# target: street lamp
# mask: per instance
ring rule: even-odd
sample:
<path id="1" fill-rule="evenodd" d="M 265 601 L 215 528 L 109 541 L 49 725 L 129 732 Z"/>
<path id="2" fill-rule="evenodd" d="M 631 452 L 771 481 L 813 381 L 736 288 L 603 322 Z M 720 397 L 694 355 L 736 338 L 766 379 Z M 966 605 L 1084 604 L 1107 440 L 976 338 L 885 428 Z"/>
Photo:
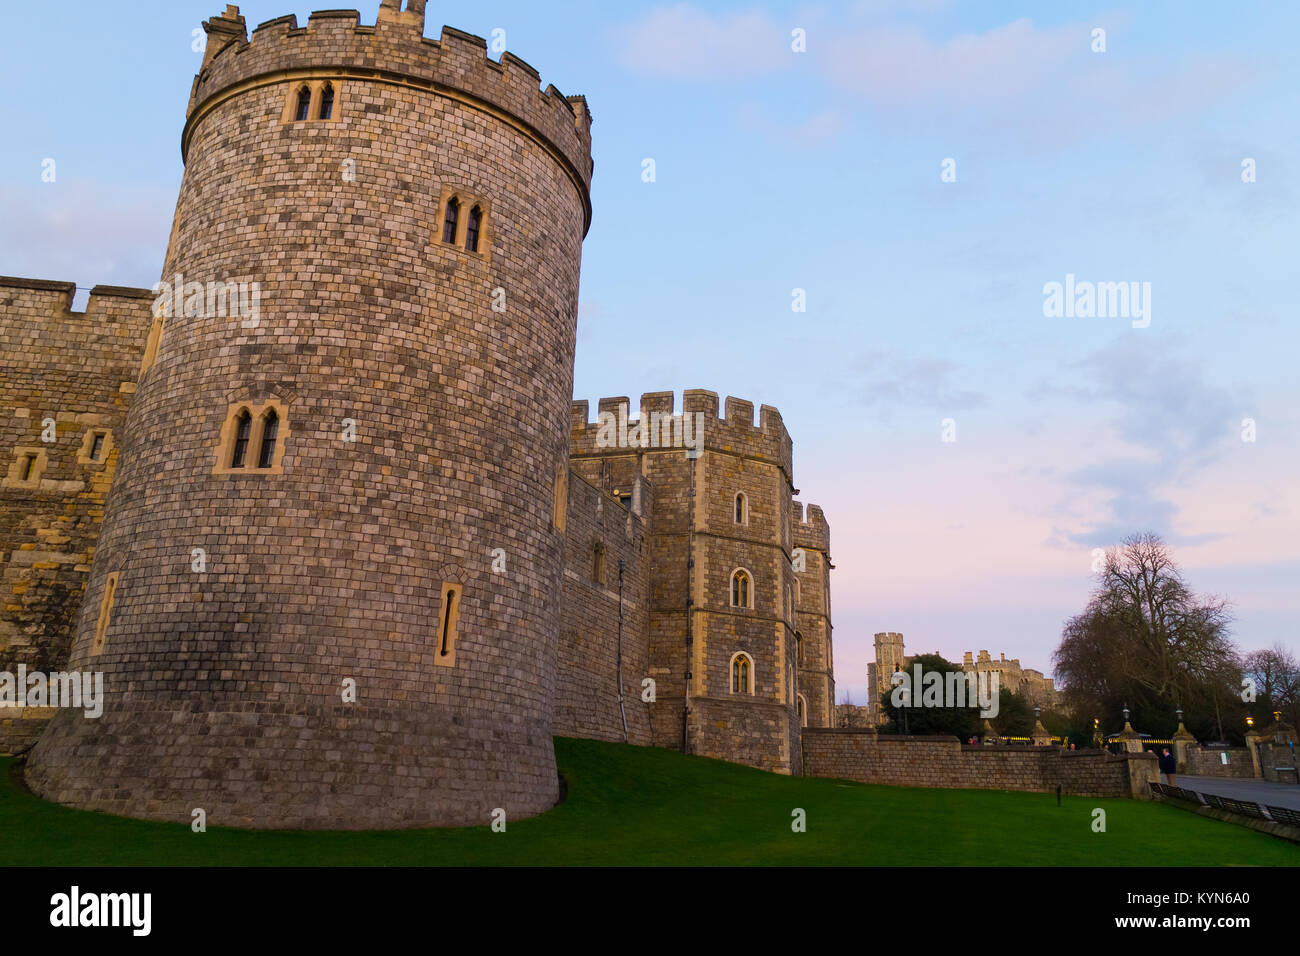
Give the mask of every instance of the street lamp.
<path id="1" fill-rule="evenodd" d="M 1183 724 L 1184 712 L 1180 707 L 1176 709 L 1176 717 L 1180 725 Z"/>
<path id="2" fill-rule="evenodd" d="M 1122 711 L 1123 717 L 1126 724 L 1130 721 L 1130 711 L 1126 704 Z"/>

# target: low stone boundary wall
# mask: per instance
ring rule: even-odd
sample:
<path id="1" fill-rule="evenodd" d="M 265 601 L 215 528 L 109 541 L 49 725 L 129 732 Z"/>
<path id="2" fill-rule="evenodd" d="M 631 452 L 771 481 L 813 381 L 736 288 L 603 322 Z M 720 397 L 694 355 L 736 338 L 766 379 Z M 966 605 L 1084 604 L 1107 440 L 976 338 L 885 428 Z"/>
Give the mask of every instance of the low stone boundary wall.
<path id="1" fill-rule="evenodd" d="M 1149 783 L 1159 780 L 1156 756 L 1148 753 L 1112 755 L 1104 751 L 1064 751 L 1056 747 L 1016 747 L 961 744 L 954 736 L 905 737 L 881 735 L 862 729 L 803 729 L 803 769 L 808 776 L 830 777 L 866 783 L 920 787 L 1054 791 L 1059 784 L 1066 795 L 1151 799 Z"/>
<path id="2" fill-rule="evenodd" d="M 1254 778 L 1254 765 L 1249 751 L 1245 748 L 1206 748 L 1198 746 L 1190 746 L 1187 750 L 1186 769 L 1182 771 L 1190 775 L 1230 778 Z M 1223 762 L 1222 754 L 1227 754 L 1228 762 Z"/>

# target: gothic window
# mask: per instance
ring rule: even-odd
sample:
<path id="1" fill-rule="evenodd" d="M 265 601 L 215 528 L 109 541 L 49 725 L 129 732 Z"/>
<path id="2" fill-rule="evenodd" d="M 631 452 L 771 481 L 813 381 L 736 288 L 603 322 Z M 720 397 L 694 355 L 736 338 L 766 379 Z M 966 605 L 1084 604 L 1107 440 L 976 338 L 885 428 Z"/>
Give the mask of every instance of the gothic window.
<path id="1" fill-rule="evenodd" d="M 284 405 L 277 400 L 271 399 L 261 405 L 238 404 L 231 407 L 219 441 L 215 473 L 230 474 L 281 473 L 288 426 Z"/>
<path id="2" fill-rule="evenodd" d="M 311 94 L 310 88 L 305 85 L 299 90 L 295 115 L 295 120 L 300 121 L 308 120 L 310 114 Z"/>
<path id="3" fill-rule="evenodd" d="M 456 197 L 452 197 L 447 201 L 443 229 L 443 243 L 455 244 L 458 225 L 460 204 Z"/>
<path id="4" fill-rule="evenodd" d="M 244 468 L 251 431 L 252 417 L 248 409 L 243 409 L 238 417 L 236 432 L 230 463 L 230 467 L 235 469 Z"/>
<path id="5" fill-rule="evenodd" d="M 743 525 L 747 523 L 748 518 L 747 499 L 744 493 L 737 493 L 734 502 L 734 523 Z"/>
<path id="6" fill-rule="evenodd" d="M 471 252 L 478 252 L 480 232 L 482 221 L 482 209 L 476 205 L 470 211 L 467 223 L 466 242 L 466 249 Z"/>
<path id="7" fill-rule="evenodd" d="M 258 464 L 258 468 L 266 469 L 272 467 L 276 445 L 279 421 L 278 417 L 274 409 L 269 409 L 263 418 L 262 436 Z"/>
<path id="8" fill-rule="evenodd" d="M 802 665 L 804 664 L 804 658 L 803 641 L 801 633 L 796 632 L 795 636 L 796 648 L 796 654 L 797 664 Z"/>
<path id="9" fill-rule="evenodd" d="M 322 90 L 319 112 L 319 117 L 322 121 L 331 119 L 334 105 L 334 91 L 331 84 L 326 83 Z"/>
<path id="10" fill-rule="evenodd" d="M 752 659 L 744 652 L 734 655 L 731 662 L 731 693 L 736 694 L 752 694 Z"/>
<path id="11" fill-rule="evenodd" d="M 733 574 L 731 580 L 731 605 L 735 607 L 752 608 L 752 583 L 749 573 L 743 569 L 737 569 Z"/>
<path id="12" fill-rule="evenodd" d="M 604 544 L 597 542 L 593 549 L 592 580 L 599 585 L 604 585 L 606 573 L 606 550 Z"/>
<path id="13" fill-rule="evenodd" d="M 798 693 L 797 700 L 797 712 L 800 726 L 805 727 L 808 725 L 807 720 L 807 705 L 804 695 Z"/>

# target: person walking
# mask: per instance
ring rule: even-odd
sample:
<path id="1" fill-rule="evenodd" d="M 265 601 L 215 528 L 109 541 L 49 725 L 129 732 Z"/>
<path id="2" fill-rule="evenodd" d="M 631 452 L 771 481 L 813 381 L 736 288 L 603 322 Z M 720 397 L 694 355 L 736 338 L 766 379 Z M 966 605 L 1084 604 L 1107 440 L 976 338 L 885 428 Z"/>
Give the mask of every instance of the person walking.
<path id="1" fill-rule="evenodd" d="M 1172 786 L 1176 786 L 1175 779 L 1177 767 L 1177 759 L 1168 748 L 1164 748 L 1158 760 L 1159 771 L 1166 777 L 1168 785 Z"/>

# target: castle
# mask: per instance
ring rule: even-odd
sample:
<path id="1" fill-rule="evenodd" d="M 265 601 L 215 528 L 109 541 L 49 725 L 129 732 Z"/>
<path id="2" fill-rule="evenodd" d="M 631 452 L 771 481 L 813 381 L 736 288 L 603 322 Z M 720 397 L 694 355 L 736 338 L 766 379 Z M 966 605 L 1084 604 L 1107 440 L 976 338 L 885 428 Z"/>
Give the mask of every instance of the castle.
<path id="1" fill-rule="evenodd" d="M 236 6 L 204 23 L 208 41 L 180 139 L 185 168 L 159 291 L 95 286 L 84 313 L 72 312 L 73 284 L 0 277 L 0 328 L 7 364 L 0 390 L 0 452 L 9 458 L 0 493 L 0 669 L 104 674 L 103 716 L 62 708 L 0 708 L 0 752 L 29 749 L 26 778 L 33 791 L 70 806 L 186 823 L 197 807 L 216 825 L 274 828 L 483 825 L 498 808 L 515 818 L 546 811 L 559 799 L 552 735 L 582 736 L 674 747 L 785 773 L 801 773 L 801 728 L 833 724 L 829 527 L 820 508 L 796 502 L 791 441 L 778 412 L 709 392 L 661 393 L 599 400 L 596 422 L 572 395 L 581 244 L 591 220 L 591 116 L 584 97 L 563 95 L 512 53 L 490 61 L 484 40 L 446 27 L 437 41 L 423 37 L 425 0 L 383 0 L 375 25 L 339 9 L 271 20 L 250 31 Z"/>
<path id="2" fill-rule="evenodd" d="M 1002 653 L 999 660 L 993 660 L 987 650 L 980 650 L 977 658 L 970 651 L 964 652 L 961 668 L 966 672 L 997 674 L 999 688 L 1024 696 L 1032 702 L 1049 708 L 1056 703 L 1057 695 L 1053 679 L 1034 669 L 1021 667 L 1019 659 L 1008 659 Z M 874 635 L 875 661 L 868 664 L 868 688 L 869 698 L 866 710 L 866 724 L 870 726 L 886 723 L 887 717 L 882 704 L 892 690 L 891 677 L 895 672 L 909 668 L 912 658 L 905 654 L 903 634 L 893 632 L 881 632 Z"/>

